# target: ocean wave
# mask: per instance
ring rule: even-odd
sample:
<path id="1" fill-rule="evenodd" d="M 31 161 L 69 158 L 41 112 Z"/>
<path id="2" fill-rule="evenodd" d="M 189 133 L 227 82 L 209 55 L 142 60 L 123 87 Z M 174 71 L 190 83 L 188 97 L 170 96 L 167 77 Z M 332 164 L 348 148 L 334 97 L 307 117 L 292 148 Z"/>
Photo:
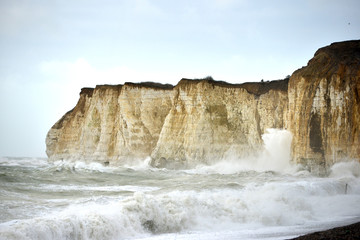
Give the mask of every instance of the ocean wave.
<path id="1" fill-rule="evenodd" d="M 291 179 L 282 182 L 275 181 L 265 182 L 259 181 L 249 182 L 241 188 L 207 189 L 182 191 L 175 189 L 164 192 L 136 192 L 131 196 L 123 198 L 113 199 L 104 203 L 92 202 L 71 205 L 63 210 L 39 217 L 30 219 L 16 220 L 0 224 L 0 237 L 8 239 L 116 239 L 148 237 L 154 234 L 183 233 L 194 231 L 205 232 L 239 229 L 245 226 L 255 228 L 304 225 L 310 222 L 319 224 L 328 221 L 338 221 L 360 216 L 360 210 L 357 206 L 360 200 L 359 181 L 356 177 L 348 182 L 350 189 L 345 193 L 343 179 L 325 178 Z"/>

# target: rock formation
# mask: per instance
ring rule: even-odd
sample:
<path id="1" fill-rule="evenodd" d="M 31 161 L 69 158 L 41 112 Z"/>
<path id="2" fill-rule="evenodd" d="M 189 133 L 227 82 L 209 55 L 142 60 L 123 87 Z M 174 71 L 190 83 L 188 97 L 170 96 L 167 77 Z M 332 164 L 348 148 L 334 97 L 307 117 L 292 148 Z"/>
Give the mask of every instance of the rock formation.
<path id="1" fill-rule="evenodd" d="M 153 165 L 160 167 L 191 167 L 199 163 L 210 163 L 228 157 L 227 155 L 233 155 L 241 157 L 258 152 L 262 146 L 261 136 L 267 128 L 284 128 L 287 111 L 287 80 L 256 84 L 246 84 L 234 85 L 221 82 L 216 82 L 208 79 L 200 80 L 194 80 L 182 79 L 174 89 L 173 102 L 172 108 L 166 118 L 156 147 L 152 153 Z"/>
<path id="2" fill-rule="evenodd" d="M 293 133 L 292 154 L 294 161 L 310 166 L 324 166 L 331 165 L 336 162 L 348 159 L 355 159 L 360 160 L 360 41 L 348 41 L 346 42 L 334 43 L 329 46 L 320 49 L 316 52 L 314 57 L 309 61 L 308 65 L 294 72 L 290 78 L 288 91 L 289 105 L 289 121 L 286 127 Z"/>
<path id="3" fill-rule="evenodd" d="M 82 89 L 79 101 L 75 108 L 63 116 L 50 130 L 46 138 L 47 154 L 51 160 L 70 159 L 106 162 L 114 165 L 145 158 L 151 156 L 151 164 L 158 167 L 187 168 L 200 163 L 208 164 L 231 156 L 241 158 L 258 152 L 263 146 L 261 136 L 267 128 L 280 128 L 289 130 L 293 134 L 292 155 L 294 162 L 306 164 L 311 167 L 331 165 L 335 162 L 345 159 L 360 159 L 360 40 L 332 44 L 318 50 L 306 66 L 294 72 L 290 79 L 268 82 L 236 84 L 214 81 L 210 78 L 198 80 L 183 79 L 175 86 L 152 83 L 128 84 L 113 86 L 105 85 Z"/>
<path id="4" fill-rule="evenodd" d="M 107 85 L 97 86 L 95 89 L 87 88 L 82 89 L 79 100 L 75 108 L 67 113 L 53 126 L 49 132 L 46 140 L 47 150 L 46 152 L 50 159 L 74 159 L 88 161 L 113 162 L 122 163 L 136 159 L 143 159 L 150 155 L 157 143 L 165 119 L 172 105 L 172 87 L 174 86 L 148 83 L 139 84 L 127 83 L 123 85 L 111 86 Z"/>

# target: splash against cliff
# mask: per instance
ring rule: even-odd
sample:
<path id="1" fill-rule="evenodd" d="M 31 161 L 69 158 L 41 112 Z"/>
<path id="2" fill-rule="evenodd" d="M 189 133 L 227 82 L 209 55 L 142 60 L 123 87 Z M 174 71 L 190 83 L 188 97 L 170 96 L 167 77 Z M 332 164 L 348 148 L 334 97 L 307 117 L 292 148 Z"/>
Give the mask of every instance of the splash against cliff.
<path id="1" fill-rule="evenodd" d="M 360 41 L 348 41 L 333 44 L 318 50 L 307 66 L 295 71 L 289 79 L 268 82 L 233 84 L 213 80 L 209 78 L 197 80 L 183 79 L 175 86 L 155 83 L 127 83 L 115 86 L 105 85 L 82 89 L 79 101 L 75 108 L 64 115 L 50 130 L 46 138 L 47 152 L 50 159 L 73 159 L 106 162 L 114 165 L 145 158 L 151 156 L 153 165 L 159 167 L 191 167 L 199 163 L 209 164 L 229 156 L 242 158 L 255 153 L 263 148 L 262 136 L 267 128 L 277 128 L 286 129 L 293 134 L 291 153 L 294 162 L 306 164 L 311 167 L 326 166 L 345 159 L 360 159 Z"/>

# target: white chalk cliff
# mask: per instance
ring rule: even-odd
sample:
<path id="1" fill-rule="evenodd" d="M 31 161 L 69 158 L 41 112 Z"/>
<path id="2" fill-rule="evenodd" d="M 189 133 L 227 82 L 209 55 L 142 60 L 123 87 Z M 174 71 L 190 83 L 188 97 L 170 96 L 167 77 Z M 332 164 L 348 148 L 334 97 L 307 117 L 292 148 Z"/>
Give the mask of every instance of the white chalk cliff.
<path id="1" fill-rule="evenodd" d="M 152 166 L 175 168 L 189 168 L 201 163 L 208 164 L 231 156 L 240 158 L 255 154 L 263 148 L 262 136 L 267 128 L 277 128 L 286 129 L 293 134 L 291 154 L 294 162 L 302 163 L 311 167 L 318 166 L 329 166 L 336 162 L 349 159 L 360 160 L 360 41 L 349 41 L 334 44 L 318 50 L 307 66 L 294 72 L 290 79 L 269 82 L 230 84 L 213 80 L 209 78 L 198 80 L 183 79 L 175 86 L 152 83 L 127 83 L 115 86 L 105 85 L 82 89 L 79 101 L 75 108 L 64 115 L 50 130 L 46 138 L 47 154 L 50 160 L 68 159 L 73 160 L 96 161 L 117 165 L 150 157 Z"/>

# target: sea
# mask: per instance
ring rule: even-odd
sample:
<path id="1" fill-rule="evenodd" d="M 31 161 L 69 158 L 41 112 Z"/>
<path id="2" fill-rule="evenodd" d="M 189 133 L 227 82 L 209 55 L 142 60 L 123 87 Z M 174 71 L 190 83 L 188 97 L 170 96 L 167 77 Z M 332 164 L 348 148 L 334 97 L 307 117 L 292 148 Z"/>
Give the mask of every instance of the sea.
<path id="1" fill-rule="evenodd" d="M 205 165 L 200 163 L 193 168 L 180 170 L 152 168 L 149 164 L 150 158 L 136 161 L 120 166 L 105 166 L 100 163 L 88 161 L 64 160 L 52 162 L 45 158 L 7 157 L 0 158 L 0 239 L 145 239 L 149 240 L 172 239 L 288 239 L 308 233 L 345 225 L 360 221 L 360 162 L 348 160 L 335 164 L 325 175 L 309 172 L 306 167 L 295 165 L 290 161 L 289 150 L 291 136 L 286 130 L 270 130 L 262 136 L 266 147 L 259 156 L 241 159 L 231 158 L 224 159 Z"/>

